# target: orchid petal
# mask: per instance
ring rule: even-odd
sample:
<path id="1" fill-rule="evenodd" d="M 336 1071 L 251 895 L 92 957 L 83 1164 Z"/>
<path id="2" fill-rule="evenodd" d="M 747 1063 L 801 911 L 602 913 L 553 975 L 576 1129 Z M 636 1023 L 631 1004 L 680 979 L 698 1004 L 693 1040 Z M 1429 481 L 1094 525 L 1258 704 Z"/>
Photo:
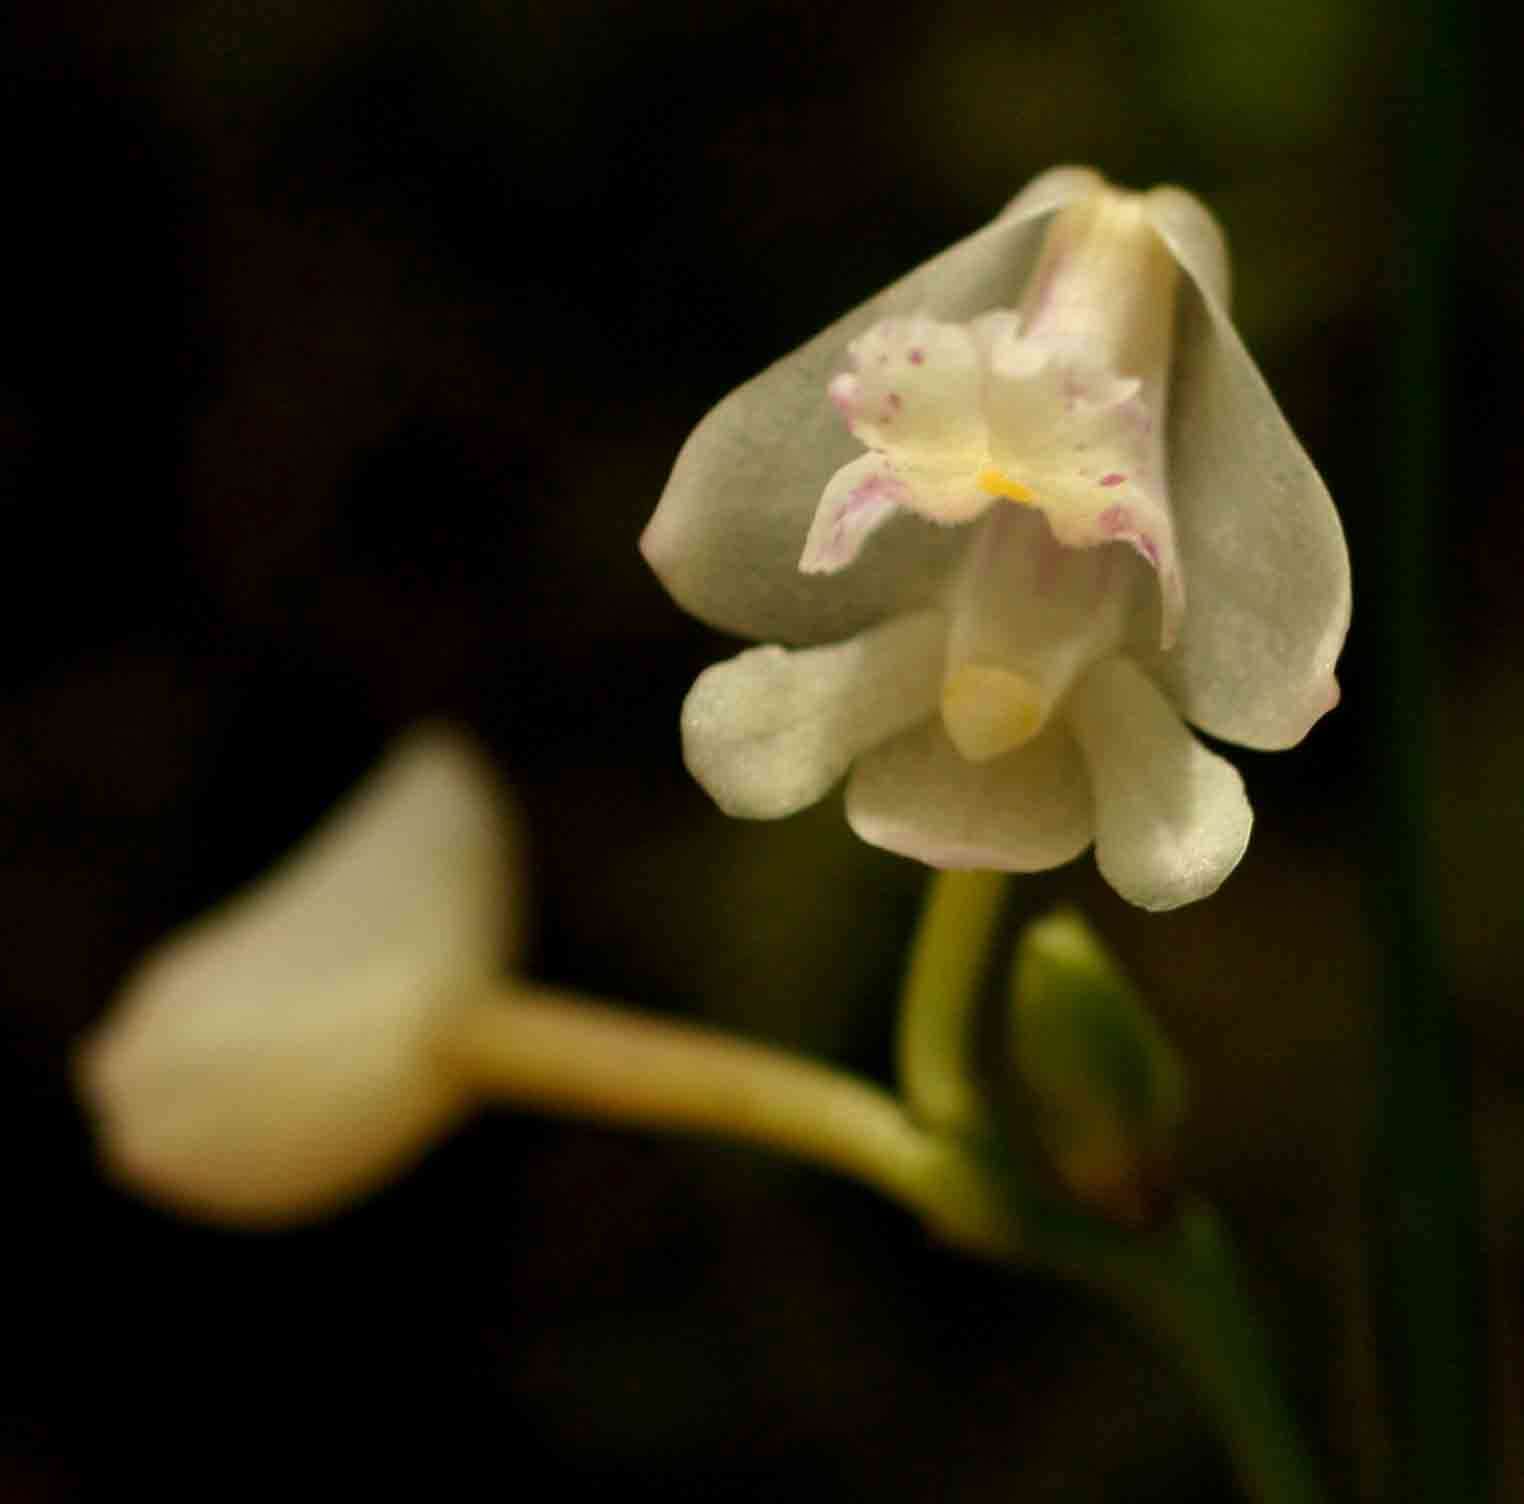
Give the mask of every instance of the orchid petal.
<path id="1" fill-rule="evenodd" d="M 870 538 L 886 523 L 904 511 L 945 528 L 971 521 L 993 506 L 996 498 L 977 486 L 970 477 L 905 466 L 875 451 L 870 451 L 837 471 L 827 486 L 809 530 L 797 568 L 805 574 L 834 574 L 852 564 Z"/>
<path id="2" fill-rule="evenodd" d="M 948 598 L 950 625 L 943 699 L 944 726 L 963 755 L 979 762 L 1032 737 L 1063 700 L 1073 682 L 1091 662 L 1116 651 L 1124 640 L 1126 619 L 1147 583 L 1146 570 L 1129 553 L 1113 548 L 1079 550 L 1063 547 L 1053 536 L 1047 521 L 1030 507 L 1003 506 L 978 529 Z M 1002 680 L 988 681 L 990 669 L 1008 677 L 1003 682 L 1007 704 L 1004 711 L 981 686 L 998 689 Z M 992 718 L 1012 739 L 989 734 Z"/>
<path id="3" fill-rule="evenodd" d="M 1127 544 L 1156 570 L 1161 595 L 1160 642 L 1165 649 L 1175 641 L 1184 612 L 1185 595 L 1166 487 L 1156 410 L 1139 394 L 1140 383 L 1066 358 L 1035 341 L 1011 334 L 993 343 L 987 407 L 990 414 L 991 454 L 1000 475 L 1018 482 L 1047 517 L 1056 539 L 1068 548 L 1088 548 L 1116 542 Z"/>
<path id="4" fill-rule="evenodd" d="M 1143 197 L 1143 206 L 1150 222 L 1179 264 L 1203 291 L 1225 311 L 1229 308 L 1231 286 L 1229 261 L 1225 237 L 1215 217 L 1193 194 L 1172 185 L 1165 185 L 1149 190 Z"/>
<path id="5" fill-rule="evenodd" d="M 888 318 L 871 326 L 848 346 L 849 369 L 834 377 L 827 391 L 853 436 L 901 463 L 953 470 L 977 470 L 987 450 L 987 434 L 979 403 L 984 380 L 982 350 L 971 328 L 918 315 L 908 318 Z"/>
<path id="6" fill-rule="evenodd" d="M 1265 751 L 1293 746 L 1339 698 L 1333 670 L 1348 628 L 1351 605 L 1349 563 L 1342 530 L 1327 489 L 1284 418 L 1216 294 L 1226 284 L 1203 233 L 1191 240 L 1178 213 L 1169 226 L 1158 225 L 1190 278 L 1179 298 L 1177 348 L 1170 403 L 1169 442 L 1172 503 L 1182 570 L 1190 583 L 1190 599 L 1178 643 L 1169 654 L 1140 643 L 1137 655 L 1190 721 L 1216 737 Z"/>
<path id="7" fill-rule="evenodd" d="M 690 771 L 727 814 L 749 818 L 775 818 L 791 814 L 817 801 L 843 776 L 854 757 L 929 715 L 938 700 L 947 624 L 940 612 L 925 611 L 898 617 L 842 643 L 792 652 L 772 645 L 753 648 L 700 674 L 685 702 L 681 720 L 685 758 Z"/>
<path id="8" fill-rule="evenodd" d="M 1171 909 L 1210 895 L 1236 866 L 1246 848 L 1253 819 L 1240 776 L 1231 765 L 1198 742 L 1152 682 L 1126 658 L 1114 657 L 1092 667 L 1070 693 L 1066 714 L 1089 767 L 1095 806 L 1097 863 L 1104 877 L 1125 899 L 1151 911 Z"/>
<path id="9" fill-rule="evenodd" d="M 911 730 L 862 757 L 853 769 L 847 790 L 846 809 L 850 826 L 864 841 L 940 868 L 984 868 L 1009 871 L 1040 871 L 1065 863 L 1081 853 L 1092 839 L 1091 801 L 1079 751 L 1062 723 L 1052 723 L 1037 739 L 988 763 L 970 763 L 958 752 L 938 720 Z"/>
<path id="10" fill-rule="evenodd" d="M 505 959 L 512 932 L 516 853 L 503 794 L 483 760 L 454 733 L 416 732 L 274 873 L 167 942 L 141 966 L 78 1057 L 80 1086 L 98 1120 L 103 1156 L 113 1172 L 141 1191 L 216 1221 L 273 1226 L 325 1211 L 367 1190 L 413 1158 L 467 1111 L 467 1089 L 434 1055 L 440 1013 L 477 988 Z"/>
<path id="11" fill-rule="evenodd" d="M 884 523 L 903 509 L 909 500 L 908 489 L 891 464 L 880 454 L 870 451 L 839 470 L 828 484 L 810 528 L 797 568 L 805 574 L 835 574 L 855 561 L 867 539 Z"/>
<path id="12" fill-rule="evenodd" d="M 1060 167 L 1034 180 L 994 222 L 929 261 L 728 396 L 706 416 L 686 442 L 640 546 L 651 566 L 681 606 L 717 627 L 754 638 L 797 643 L 833 641 L 930 599 L 965 541 L 959 534 L 895 519 L 874 534 L 864 566 L 831 578 L 801 574 L 797 565 L 817 507 L 830 477 L 861 451 L 825 396 L 849 343 L 882 319 L 923 313 L 935 319 L 961 321 L 1015 303 L 1037 255 L 1043 221 L 1055 210 L 1100 186 L 1100 177 L 1085 169 Z"/>

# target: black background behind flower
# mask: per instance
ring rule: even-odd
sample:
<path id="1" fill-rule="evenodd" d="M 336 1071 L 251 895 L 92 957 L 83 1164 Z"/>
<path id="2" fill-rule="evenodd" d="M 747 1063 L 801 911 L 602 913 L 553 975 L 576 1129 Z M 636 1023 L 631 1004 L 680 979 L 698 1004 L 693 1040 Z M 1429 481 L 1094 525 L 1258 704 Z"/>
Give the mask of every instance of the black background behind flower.
<path id="1" fill-rule="evenodd" d="M 1237 1217 L 1310 1419 L 1353 1492 L 1379 1485 L 1381 1451 L 1354 1242 L 1372 940 L 1362 896 L 1368 744 L 1359 557 L 1383 528 L 1393 73 L 1404 47 L 1372 0 L 1254 8 L 1197 0 L 1118 6 L 618 3 L 26 3 L 0 18 L 0 139 L 7 143 L 0 373 L 0 887 L 8 1355 L 0 1374 L 0 1499 L 237 1491 L 295 1471 L 305 1445 L 357 1485 L 403 1475 L 444 1493 L 521 1490 L 543 1468 L 574 1498 L 1223 1499 L 1231 1488 L 1185 1394 L 1110 1316 L 1051 1282 L 1004 1275 L 942 1251 L 868 1193 L 757 1156 L 492 1115 L 381 1197 L 328 1226 L 278 1239 L 205 1232 L 103 1187 L 66 1076 L 67 1052 L 145 945 L 271 861 L 410 720 L 444 714 L 474 727 L 523 795 L 536 865 L 536 974 L 713 1021 L 884 1074 L 898 966 L 920 874 L 851 840 L 834 802 L 780 826 L 726 823 L 682 773 L 675 711 L 694 672 L 731 648 L 668 602 L 633 548 L 683 437 L 711 401 L 887 280 L 984 221 L 1033 173 L 1057 160 L 1091 161 L 1122 182 L 1185 181 L 1221 213 L 1234 248 L 1239 322 L 1342 507 L 1356 564 L 1356 618 L 1341 709 L 1293 754 L 1239 755 L 1259 817 L 1248 859 L 1215 900 L 1162 920 L 1127 911 L 1084 863 L 1020 885 L 1021 905 L 1080 900 L 1152 992 L 1199 1078 L 1187 1170 Z M 1518 1158 L 1524 735 L 1517 504 L 1521 322 L 1516 111 L 1499 109 L 1479 134 L 1457 392 L 1433 394 L 1459 435 L 1454 493 L 1439 499 L 1443 719 L 1433 807 L 1455 995 L 1481 1046 L 1479 1127 L 1494 1225 L 1493 1330 L 1516 1331 L 1524 1163 Z"/>

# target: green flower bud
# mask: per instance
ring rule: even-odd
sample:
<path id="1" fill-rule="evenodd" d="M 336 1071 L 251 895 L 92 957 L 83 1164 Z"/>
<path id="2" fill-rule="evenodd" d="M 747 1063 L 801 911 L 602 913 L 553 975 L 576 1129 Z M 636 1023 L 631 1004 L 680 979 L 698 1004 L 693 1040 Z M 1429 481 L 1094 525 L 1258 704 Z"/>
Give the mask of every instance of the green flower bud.
<path id="1" fill-rule="evenodd" d="M 1030 1103 L 1037 1136 L 1061 1182 L 1073 1196 L 1117 1221 L 1140 1227 L 1154 1221 L 1167 1204 L 1173 1181 L 1172 1154 L 1188 1101 L 1188 1078 L 1182 1060 L 1151 1017 L 1138 994 L 1078 912 L 1062 910 L 1029 926 L 1020 938 L 1013 961 L 1010 1036 L 1013 1064 Z"/>

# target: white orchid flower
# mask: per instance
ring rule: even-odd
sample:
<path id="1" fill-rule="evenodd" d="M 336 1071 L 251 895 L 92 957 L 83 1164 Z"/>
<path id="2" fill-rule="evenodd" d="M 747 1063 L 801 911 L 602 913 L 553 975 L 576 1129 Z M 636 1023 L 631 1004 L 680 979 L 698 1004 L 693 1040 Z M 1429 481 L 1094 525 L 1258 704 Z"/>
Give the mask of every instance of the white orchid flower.
<path id="1" fill-rule="evenodd" d="M 1226 247 L 1210 212 L 1177 187 L 1124 193 L 1085 168 L 1056 168 L 1033 181 L 991 225 L 930 261 L 726 398 L 688 438 L 641 547 L 677 601 L 717 627 L 768 642 L 701 674 L 682 710 L 685 755 L 694 776 L 731 815 L 781 817 L 817 801 L 848 771 L 847 817 L 862 839 L 936 866 L 1035 871 L 1069 861 L 1094 841 L 1101 872 L 1125 898 L 1166 910 L 1212 893 L 1242 856 L 1253 820 L 1239 774 L 1186 728 L 1260 750 L 1293 746 L 1339 698 L 1334 671 L 1351 612 L 1347 550 L 1332 502 L 1229 321 Z"/>
<path id="2" fill-rule="evenodd" d="M 96 1122 L 104 1165 L 129 1187 L 195 1216 L 236 1225 L 282 1225 L 331 1211 L 386 1181 L 462 1120 L 478 1101 L 477 1085 L 450 1048 L 463 1011 L 487 993 L 513 950 L 520 888 L 516 827 L 505 794 L 482 757 L 462 737 L 441 728 L 412 732 L 288 859 L 244 893 L 172 936 L 146 959 L 78 1053 L 78 1079 Z"/>

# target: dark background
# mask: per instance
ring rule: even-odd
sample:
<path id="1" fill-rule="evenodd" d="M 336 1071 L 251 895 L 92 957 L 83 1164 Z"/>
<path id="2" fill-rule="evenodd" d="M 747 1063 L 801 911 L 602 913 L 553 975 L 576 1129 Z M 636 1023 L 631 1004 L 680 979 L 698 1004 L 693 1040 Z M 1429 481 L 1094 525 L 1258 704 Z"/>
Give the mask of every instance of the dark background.
<path id="1" fill-rule="evenodd" d="M 709 1499 L 1224 1500 L 1232 1484 L 1185 1391 L 1111 1314 L 1052 1281 L 991 1270 L 940 1248 L 866 1191 L 754 1155 L 493 1114 L 383 1195 L 324 1228 L 275 1238 L 202 1231 L 105 1187 L 67 1083 L 67 1054 L 144 946 L 263 867 L 418 716 L 444 714 L 474 728 L 523 795 L 536 869 L 534 975 L 781 1041 L 886 1077 L 895 981 L 923 875 L 849 837 L 836 800 L 779 826 L 727 823 L 684 775 L 676 710 L 695 671 L 733 646 L 683 616 L 645 571 L 634 546 L 685 432 L 722 393 L 912 264 L 983 222 L 1038 169 L 1087 160 L 1123 183 L 1186 182 L 1221 214 L 1234 249 L 1239 322 L 1343 510 L 1357 576 L 1344 706 L 1293 753 L 1240 756 L 1259 819 L 1245 864 L 1212 902 L 1160 919 L 1127 910 L 1084 861 L 1018 886 L 1022 911 L 1079 900 L 1147 987 L 1198 1076 L 1186 1168 L 1235 1218 L 1309 1424 L 1351 1493 L 1380 1488 L 1382 1443 L 1357 1239 L 1372 962 L 1370 787 L 1380 754 L 1371 625 L 1387 603 L 1360 582 L 1391 511 L 1388 392 L 1401 209 L 1393 146 L 1418 104 L 1398 87 L 1423 45 L 1374 0 L 913 4 L 571 0 L 287 0 L 119 4 L 24 0 L 0 18 L 0 520 L 0 1116 L 6 1168 L 0 1226 L 0 1500 L 318 1491 L 320 1475 L 462 1495 Z M 1518 1328 L 1524 1058 L 1519 857 L 1524 852 L 1520 360 L 1524 320 L 1516 99 L 1479 93 L 1456 302 L 1457 380 L 1432 406 L 1455 430 L 1453 485 L 1435 498 L 1439 725 L 1430 823 L 1452 991 L 1478 1045 L 1478 1133 L 1486 1167 L 1495 1347 Z M 1483 57 L 1517 55 L 1500 26 Z"/>

